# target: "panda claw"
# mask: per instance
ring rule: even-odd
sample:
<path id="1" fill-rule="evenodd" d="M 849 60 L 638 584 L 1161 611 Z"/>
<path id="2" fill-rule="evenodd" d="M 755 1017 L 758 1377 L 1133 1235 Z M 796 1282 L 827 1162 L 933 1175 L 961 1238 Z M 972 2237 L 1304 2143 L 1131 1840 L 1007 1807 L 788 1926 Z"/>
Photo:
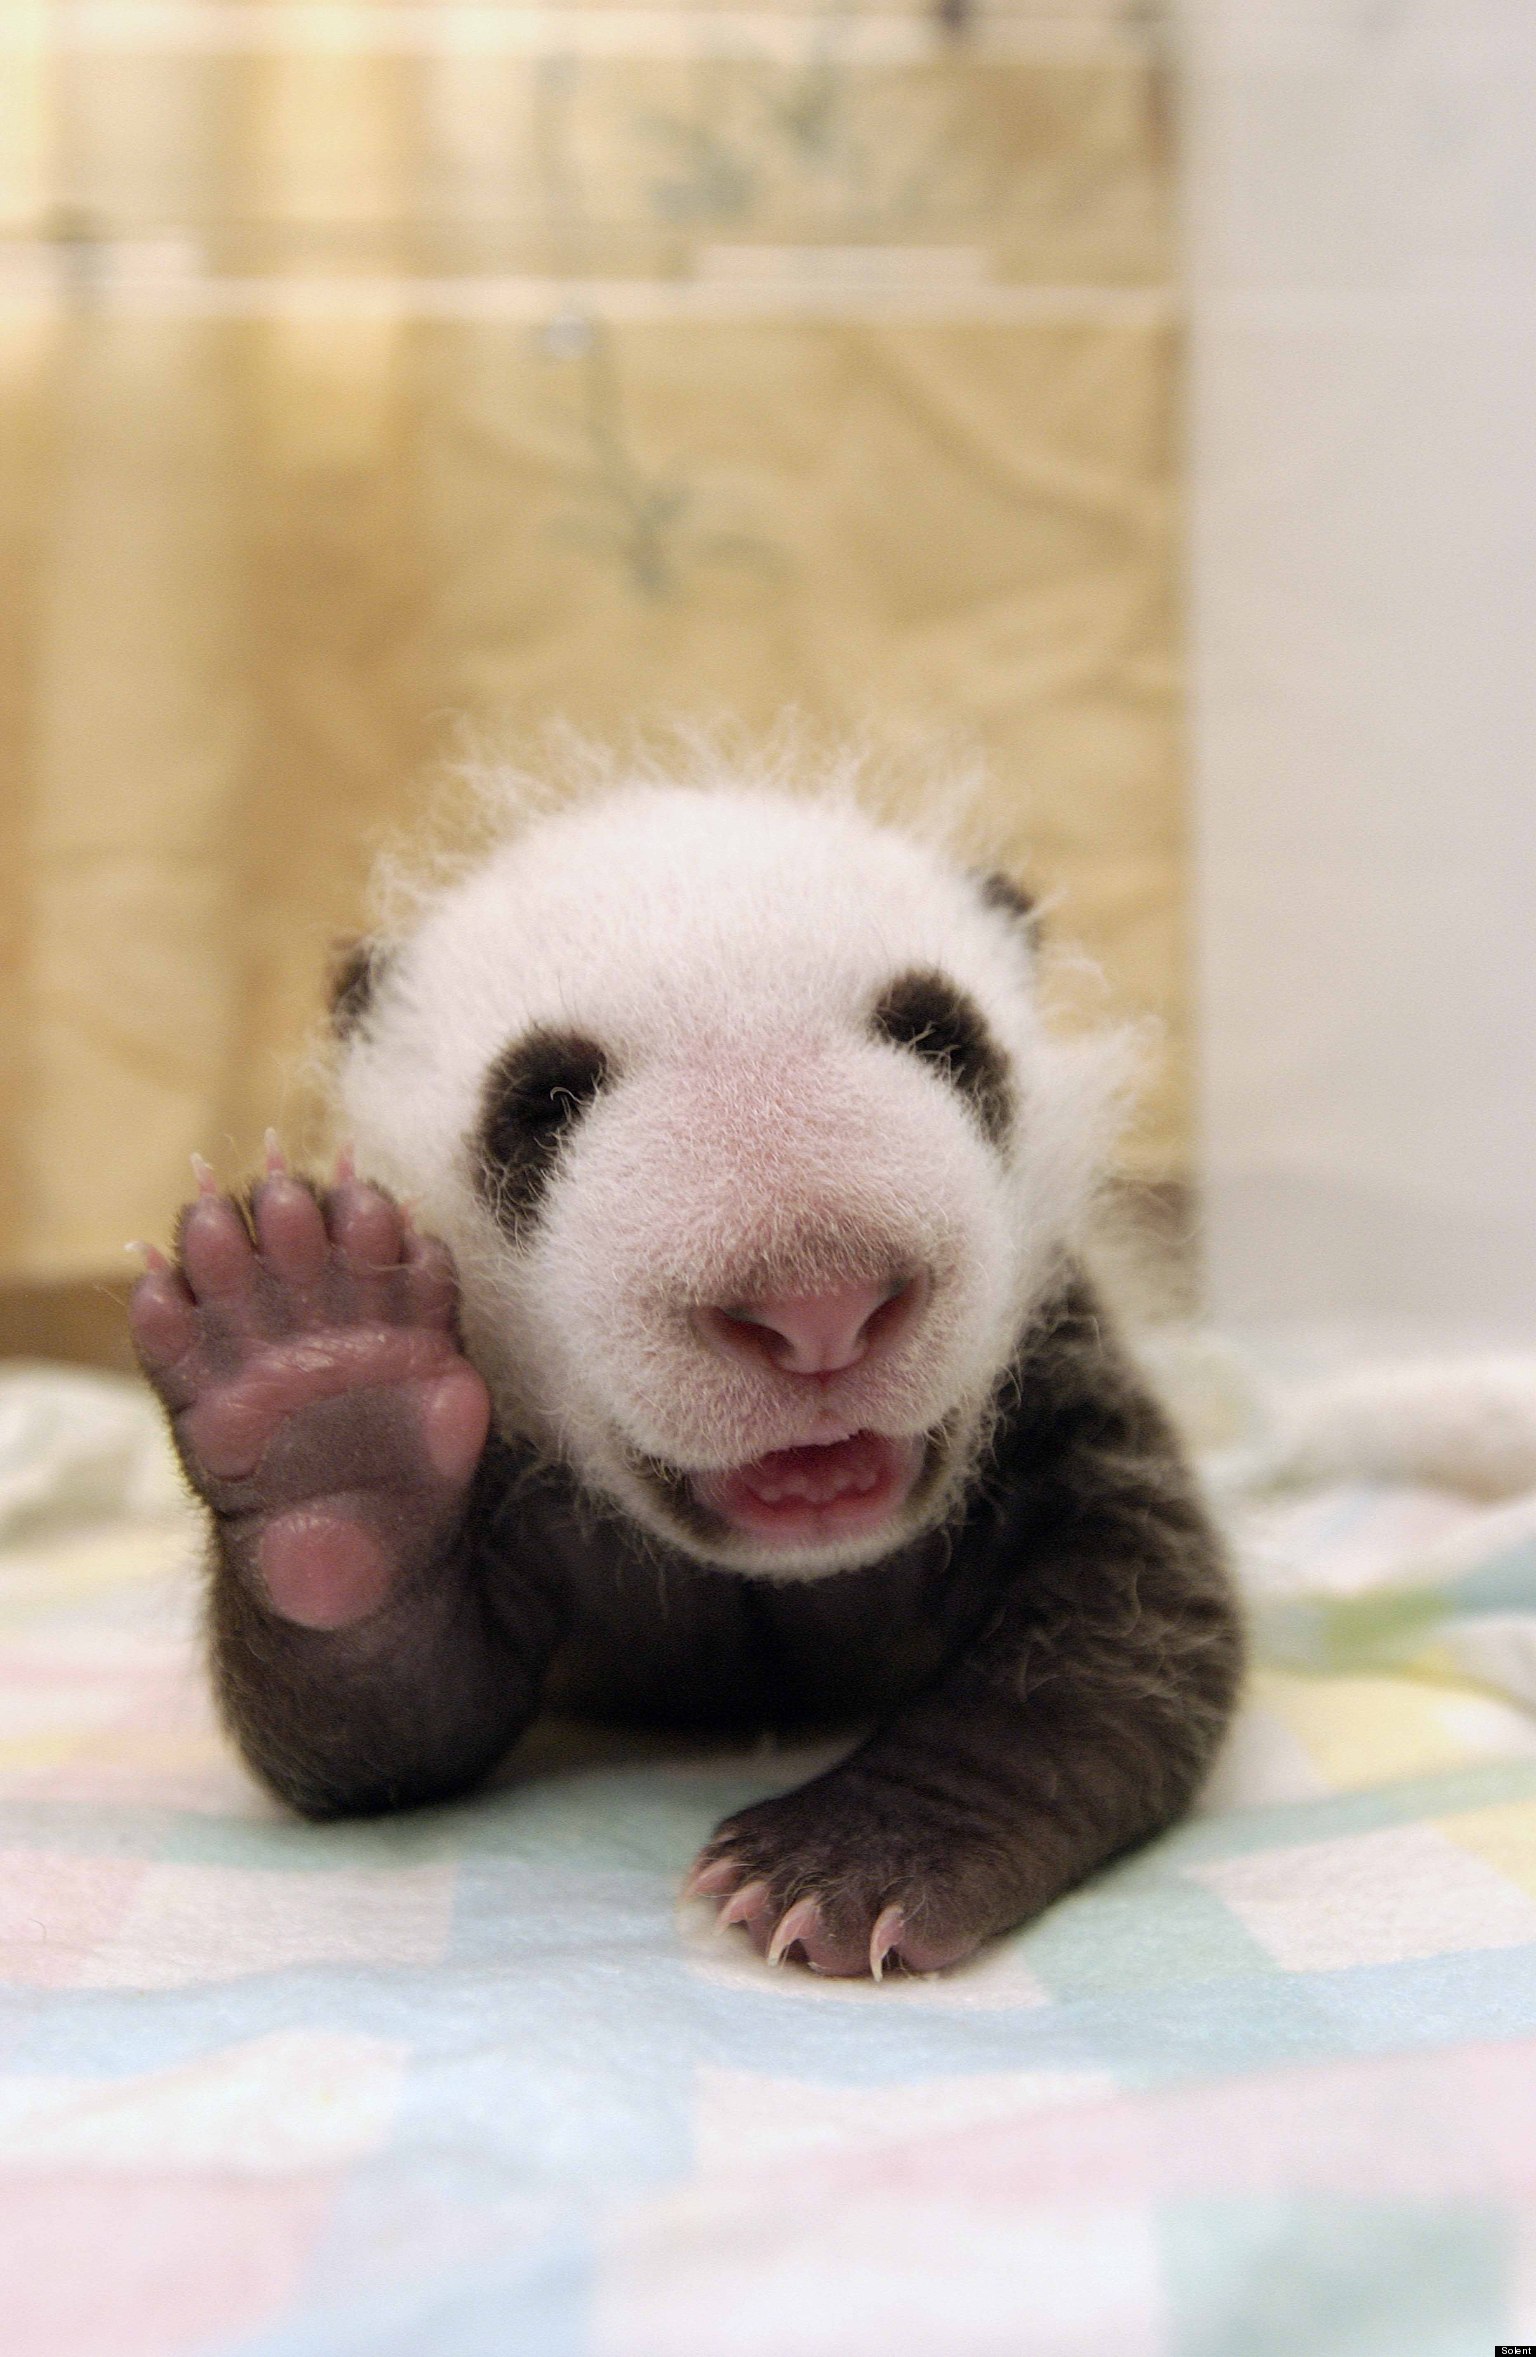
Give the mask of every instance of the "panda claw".
<path id="1" fill-rule="evenodd" d="M 902 1907 L 892 1904 L 884 1908 L 877 1918 L 871 1932 L 869 1948 L 869 1968 L 871 1976 L 877 1983 L 881 1981 L 887 1964 L 893 1958 L 900 1963 L 899 1945 L 906 1926 Z"/>
<path id="2" fill-rule="evenodd" d="M 715 1930 L 717 1937 L 736 1924 L 741 1923 L 751 1930 L 751 1919 L 768 1891 L 764 1880 L 755 1880 L 743 1885 L 732 1894 L 721 1908 L 716 1920 Z"/>
<path id="3" fill-rule="evenodd" d="M 734 1889 L 740 1869 L 732 1858 L 701 1859 L 693 1866 L 682 1887 L 681 1898 L 686 1903 L 704 1897 L 725 1897 Z"/>
<path id="4" fill-rule="evenodd" d="M 766 1960 L 772 1967 L 781 1964 L 790 1949 L 798 1943 L 810 1944 L 821 1929 L 820 1903 L 813 1897 L 806 1897 L 793 1904 L 779 1920 L 766 1950 Z"/>

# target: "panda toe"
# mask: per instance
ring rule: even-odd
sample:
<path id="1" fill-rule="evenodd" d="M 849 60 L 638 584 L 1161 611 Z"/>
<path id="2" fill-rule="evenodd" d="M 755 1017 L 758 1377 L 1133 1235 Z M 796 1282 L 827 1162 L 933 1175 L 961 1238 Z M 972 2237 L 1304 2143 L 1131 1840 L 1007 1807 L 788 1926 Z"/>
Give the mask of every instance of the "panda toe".
<path id="1" fill-rule="evenodd" d="M 323 1214 L 311 1186 L 283 1171 L 275 1169 L 254 1188 L 252 1199 L 252 1213 L 259 1249 L 270 1273 L 283 1285 L 304 1288 L 315 1284 L 327 1265 L 329 1246 Z"/>
<path id="2" fill-rule="evenodd" d="M 196 1303 L 233 1313 L 244 1309 L 250 1300 L 258 1268 L 252 1237 L 241 1214 L 230 1199 L 201 1187 L 198 1196 L 181 1214 L 178 1237 L 180 1266 Z"/>
<path id="3" fill-rule="evenodd" d="M 781 1917 L 764 1952 L 770 1965 L 798 1957 L 810 1970 L 828 1977 L 846 1978 L 861 1977 L 869 1971 L 868 1942 L 861 1923 L 840 1923 L 834 1912 L 821 1897 L 809 1895 L 798 1900 Z"/>
<path id="4" fill-rule="evenodd" d="M 439 1240 L 421 1235 L 406 1221 L 401 1256 L 406 1273 L 411 1322 L 426 1326 L 453 1327 L 457 1315 L 458 1285 L 452 1255 Z"/>
<path id="5" fill-rule="evenodd" d="M 703 1898 L 724 1898 L 734 1891 L 741 1878 L 742 1869 L 731 1856 L 712 1856 L 707 1853 L 695 1863 L 685 1881 L 680 1895 L 684 1903 Z"/>
<path id="6" fill-rule="evenodd" d="M 129 1305 L 130 1332 L 141 1362 L 149 1378 L 166 1388 L 178 1367 L 194 1352 L 200 1334 L 196 1306 L 186 1281 L 159 1252 L 145 1246 L 148 1266 L 133 1288 Z"/>

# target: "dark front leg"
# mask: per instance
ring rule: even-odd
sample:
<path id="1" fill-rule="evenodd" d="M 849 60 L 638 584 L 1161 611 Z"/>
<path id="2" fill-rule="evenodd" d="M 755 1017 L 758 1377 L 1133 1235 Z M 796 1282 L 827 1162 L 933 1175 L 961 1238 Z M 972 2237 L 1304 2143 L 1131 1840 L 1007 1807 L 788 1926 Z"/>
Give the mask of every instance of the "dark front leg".
<path id="1" fill-rule="evenodd" d="M 723 1899 L 722 1920 L 741 1922 L 758 1951 L 834 1974 L 880 1973 L 891 1962 L 922 1972 L 959 1962 L 988 1937 L 1026 1921 L 1107 1859 L 1168 1824 L 1193 1798 L 1231 1714 L 1241 1667 L 1241 1640 L 1221 1552 L 1167 1424 L 1111 1341 L 1085 1287 L 1076 1289 L 1020 1372 L 1021 1404 L 999 1438 L 995 1503 L 978 1508 L 961 1542 L 952 1577 L 977 1574 L 988 1602 L 975 1635 L 941 1676 L 839 1765 L 797 1790 L 743 1811 L 720 1827 L 695 1869 L 690 1889 Z"/>
<path id="2" fill-rule="evenodd" d="M 375 1814 L 456 1797 L 483 1782 L 532 1719 L 563 1619 L 562 1598 L 531 1561 L 518 1561 L 516 1532 L 506 1533 L 509 1477 L 505 1451 L 492 1440 L 459 1516 L 418 1552 L 402 1547 L 399 1574 L 381 1604 L 350 1624 L 313 1629 L 273 1612 L 259 1576 L 254 1533 L 245 1518 L 214 1515 L 214 1559 L 209 1621 L 214 1677 L 223 1715 L 251 1767 L 291 1807 L 312 1818 Z"/>
<path id="3" fill-rule="evenodd" d="M 155 1255 L 131 1305 L 139 1355 L 167 1410 L 183 1463 L 212 1520 L 211 1632 L 215 1677 L 224 1714 L 251 1765 L 287 1803 L 310 1817 L 373 1812 L 444 1797 L 472 1786 L 498 1760 L 531 1714 L 560 1623 L 559 1599 L 531 1567 L 519 1578 L 512 1534 L 508 1454 L 488 1436 L 489 1397 L 457 1344 L 455 1274 L 442 1246 L 416 1236 L 387 1196 L 346 1176 L 324 1196 L 276 1166 L 243 1209 L 207 1187 L 183 1215 L 175 1266 Z"/>

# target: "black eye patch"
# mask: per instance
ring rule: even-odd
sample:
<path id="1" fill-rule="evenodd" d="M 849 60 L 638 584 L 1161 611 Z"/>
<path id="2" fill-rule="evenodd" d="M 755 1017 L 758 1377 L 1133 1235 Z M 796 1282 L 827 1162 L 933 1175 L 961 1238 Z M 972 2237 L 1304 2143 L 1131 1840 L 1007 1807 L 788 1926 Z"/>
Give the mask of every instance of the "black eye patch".
<path id="1" fill-rule="evenodd" d="M 610 1074 L 609 1060 L 600 1046 L 581 1035 L 538 1028 L 509 1045 L 491 1067 L 483 1090 L 477 1138 L 477 1183 L 482 1196 L 504 1228 L 517 1237 L 534 1213 L 567 1133 L 593 1101 Z"/>
<path id="2" fill-rule="evenodd" d="M 978 1008 L 964 992 L 937 970 L 913 971 L 898 977 L 881 996 L 870 1019 L 876 1036 L 909 1050 L 934 1067 L 969 1103 L 988 1139 L 997 1146 L 1005 1142 L 1014 1109 L 1007 1059 L 992 1037 Z"/>

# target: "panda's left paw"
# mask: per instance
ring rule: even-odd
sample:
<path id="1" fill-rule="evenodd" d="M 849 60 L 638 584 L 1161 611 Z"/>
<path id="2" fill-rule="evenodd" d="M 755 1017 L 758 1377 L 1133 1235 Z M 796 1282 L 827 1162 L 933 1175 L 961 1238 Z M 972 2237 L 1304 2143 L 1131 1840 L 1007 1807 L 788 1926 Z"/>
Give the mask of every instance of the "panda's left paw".
<path id="1" fill-rule="evenodd" d="M 990 1936 L 1018 1918 L 1006 1895 L 1007 1875 L 969 1828 L 935 1821 L 930 1806 L 914 1811 L 912 1799 L 846 1769 L 738 1813 L 717 1828 L 685 1883 L 684 1897 L 718 1899 L 717 1931 L 741 1925 L 752 1945 L 769 1963 L 800 1962 L 827 1976 L 880 1978 L 891 1968 L 926 1974 L 960 1963 Z"/>

